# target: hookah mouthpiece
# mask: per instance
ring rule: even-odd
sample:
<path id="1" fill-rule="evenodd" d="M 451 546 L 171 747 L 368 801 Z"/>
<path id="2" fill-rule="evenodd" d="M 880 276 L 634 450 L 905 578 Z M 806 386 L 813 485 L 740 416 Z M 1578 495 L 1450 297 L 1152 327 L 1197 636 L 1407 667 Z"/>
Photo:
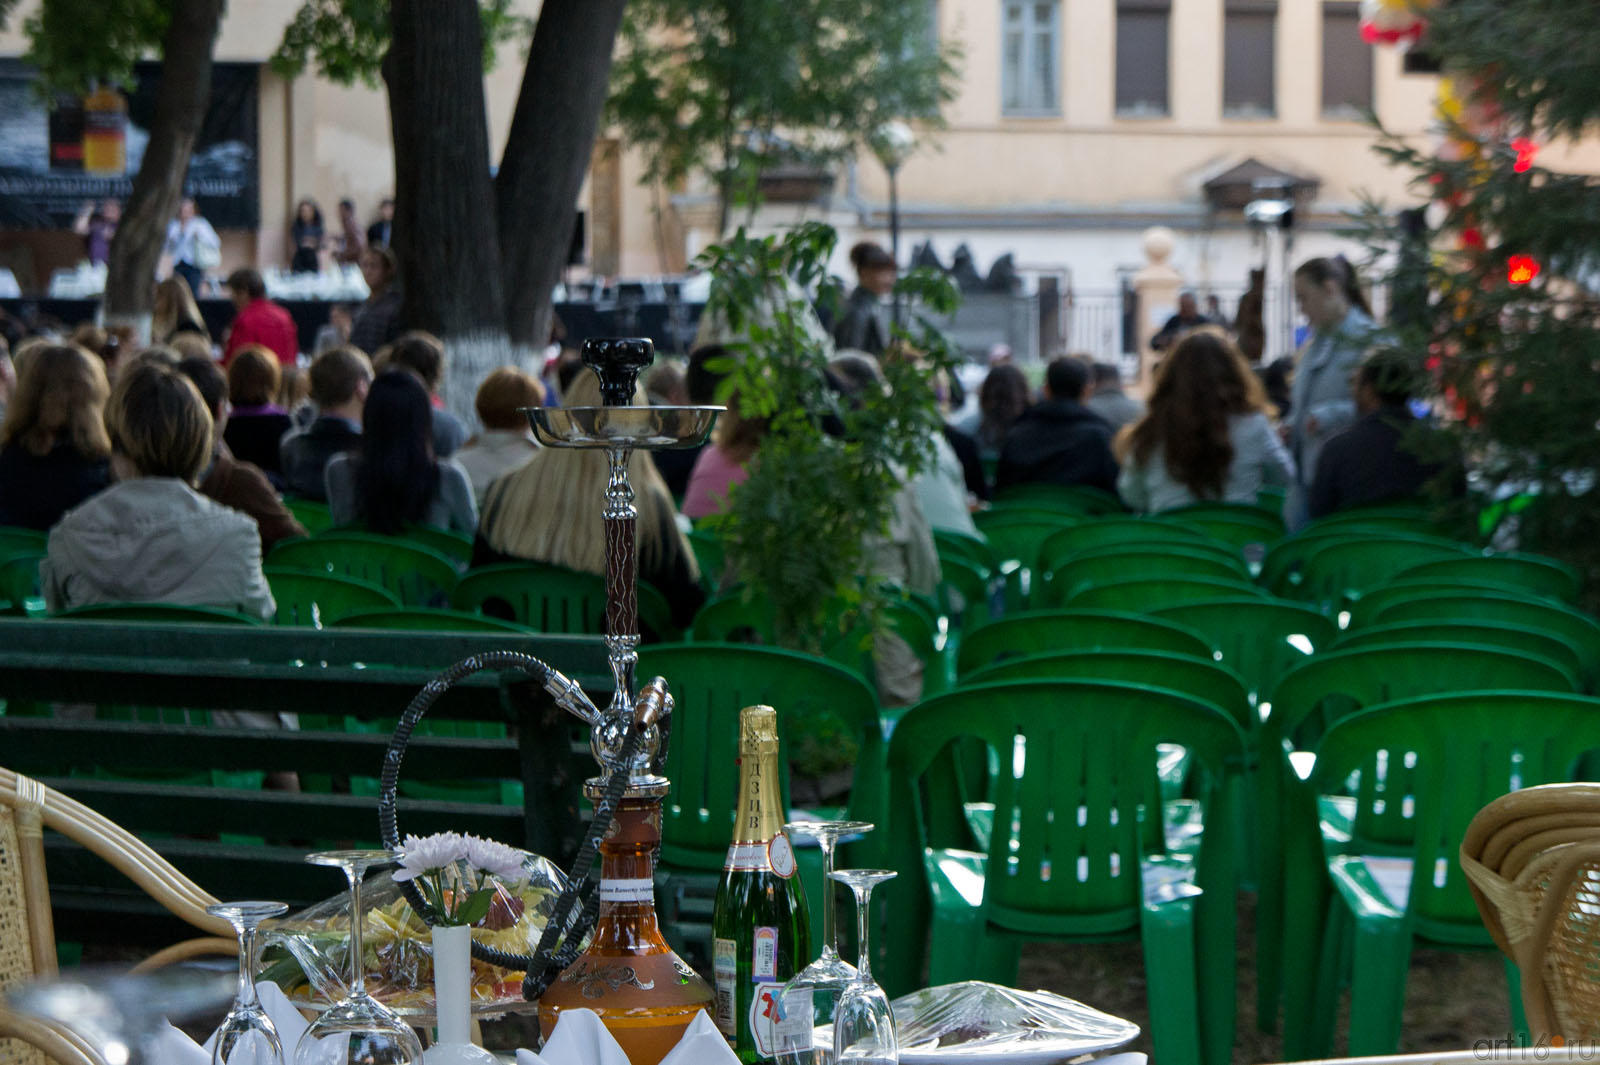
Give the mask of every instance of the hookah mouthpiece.
<path id="1" fill-rule="evenodd" d="M 604 406 L 627 406 L 631 405 L 639 373 L 654 361 L 653 342 L 647 338 L 595 338 L 584 341 L 581 355 L 583 363 L 599 376 Z"/>

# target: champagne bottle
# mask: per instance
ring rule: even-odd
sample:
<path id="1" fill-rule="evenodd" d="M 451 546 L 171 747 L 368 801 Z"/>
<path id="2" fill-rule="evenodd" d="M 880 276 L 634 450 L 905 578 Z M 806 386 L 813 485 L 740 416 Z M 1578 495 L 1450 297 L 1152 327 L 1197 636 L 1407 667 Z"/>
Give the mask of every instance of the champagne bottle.
<path id="1" fill-rule="evenodd" d="M 766 705 L 743 708 L 740 718 L 740 780 L 734 832 L 713 908 L 713 944 L 717 1024 L 742 1063 L 770 1060 L 775 1049 L 775 1029 L 782 1019 L 782 987 L 804 964 L 810 946 L 806 903 L 790 842 L 783 830 L 784 814 L 780 800 L 776 712 Z"/>

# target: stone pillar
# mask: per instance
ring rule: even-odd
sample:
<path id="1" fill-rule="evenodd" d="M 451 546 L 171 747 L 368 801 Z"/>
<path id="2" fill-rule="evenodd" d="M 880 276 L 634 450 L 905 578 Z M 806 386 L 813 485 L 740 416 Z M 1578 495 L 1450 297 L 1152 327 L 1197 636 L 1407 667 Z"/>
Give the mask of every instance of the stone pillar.
<path id="1" fill-rule="evenodd" d="M 1176 311 L 1178 297 L 1184 283 L 1182 276 L 1169 262 L 1177 239 L 1168 227 L 1157 226 L 1146 230 L 1143 236 L 1143 247 L 1148 263 L 1133 276 L 1132 282 L 1138 301 L 1136 327 L 1137 349 L 1141 357 L 1137 379 L 1128 383 L 1128 391 L 1142 397 L 1150 387 L 1152 367 L 1157 355 L 1150 346 L 1150 341 L 1168 317 Z"/>

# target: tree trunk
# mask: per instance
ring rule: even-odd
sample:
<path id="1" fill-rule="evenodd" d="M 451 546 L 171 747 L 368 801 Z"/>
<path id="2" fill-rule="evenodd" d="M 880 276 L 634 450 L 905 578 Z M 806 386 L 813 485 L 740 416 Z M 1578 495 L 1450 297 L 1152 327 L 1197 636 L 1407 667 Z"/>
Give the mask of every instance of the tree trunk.
<path id="1" fill-rule="evenodd" d="M 576 220 L 577 199 L 589 162 L 601 111 L 606 97 L 613 46 L 626 0 L 545 0 L 541 8 L 505 150 L 495 186 L 510 338 L 519 348 L 538 349 L 546 343 L 550 330 L 553 288 L 562 275 Z"/>
<path id="2" fill-rule="evenodd" d="M 392 0 L 392 44 L 382 66 L 389 96 L 396 176 L 393 239 L 404 293 L 403 318 L 408 326 L 434 332 L 445 342 L 448 356 L 445 397 L 452 411 L 470 420 L 475 386 L 488 371 L 510 360 L 496 229 L 483 84 L 481 27 L 476 0 Z"/>
<path id="3" fill-rule="evenodd" d="M 148 144 L 110 249 L 104 311 L 109 324 L 138 323 L 144 333 L 153 304 L 153 280 L 165 241 L 168 223 L 176 214 L 192 152 L 208 106 L 211 89 L 213 48 L 225 0 L 173 0 L 171 19 L 163 45 L 162 73 Z"/>

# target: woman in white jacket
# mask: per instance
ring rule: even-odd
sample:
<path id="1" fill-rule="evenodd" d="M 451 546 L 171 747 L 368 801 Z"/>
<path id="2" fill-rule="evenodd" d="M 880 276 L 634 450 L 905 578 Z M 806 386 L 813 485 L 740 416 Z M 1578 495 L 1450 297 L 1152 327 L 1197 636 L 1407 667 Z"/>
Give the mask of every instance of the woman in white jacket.
<path id="1" fill-rule="evenodd" d="M 112 393 L 104 416 L 111 441 L 114 484 L 68 512 L 51 531 L 41 573 L 45 602 L 51 612 L 97 603 L 124 602 L 215 606 L 271 620 L 276 608 L 261 567 L 260 542 L 254 519 L 202 496 L 192 487 L 212 457 L 214 421 L 193 383 L 171 368 L 147 361 L 124 373 Z"/>
<path id="2" fill-rule="evenodd" d="M 1220 329 L 1204 328 L 1186 334 L 1159 368 L 1144 417 L 1125 430 L 1116 443 L 1121 468 L 1117 490 L 1134 511 L 1154 512 L 1201 501 L 1252 503 L 1264 483 L 1288 484 L 1294 479 L 1294 463 L 1267 418 L 1265 393 L 1235 345 Z"/>

